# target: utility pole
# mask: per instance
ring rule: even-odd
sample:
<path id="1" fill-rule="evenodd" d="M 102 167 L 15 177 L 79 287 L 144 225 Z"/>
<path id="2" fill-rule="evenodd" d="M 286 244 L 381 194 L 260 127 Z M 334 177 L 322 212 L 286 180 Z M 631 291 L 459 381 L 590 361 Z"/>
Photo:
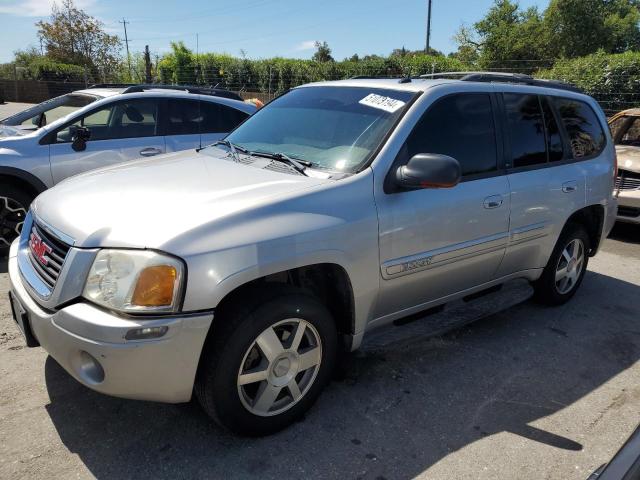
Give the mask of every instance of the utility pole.
<path id="1" fill-rule="evenodd" d="M 428 56 L 430 49 L 430 44 L 431 26 L 432 4 L 432 0 L 428 0 L 428 9 L 427 24 L 426 41 L 426 45 L 425 52 Z"/>
<path id="2" fill-rule="evenodd" d="M 130 78 L 131 79 L 132 78 L 131 67 L 129 48 L 128 42 L 127 29 L 126 27 L 127 23 L 131 23 L 127 21 L 126 21 L 124 17 L 123 16 L 123 20 L 118 23 L 122 23 L 124 27 L 125 40 L 127 56 L 128 67 Z"/>
<path id="3" fill-rule="evenodd" d="M 152 72 L 151 59 L 148 45 L 145 45 L 144 59 L 145 63 L 145 83 L 150 84 L 152 83 Z"/>

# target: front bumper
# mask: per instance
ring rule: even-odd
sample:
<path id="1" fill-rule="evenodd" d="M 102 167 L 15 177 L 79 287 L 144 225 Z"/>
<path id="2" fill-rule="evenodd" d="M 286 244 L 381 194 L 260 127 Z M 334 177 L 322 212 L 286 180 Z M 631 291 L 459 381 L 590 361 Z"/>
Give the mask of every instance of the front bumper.
<path id="1" fill-rule="evenodd" d="M 640 224 L 640 190 L 622 190 L 618 195 L 618 211 L 616 219 L 622 222 Z"/>
<path id="2" fill-rule="evenodd" d="M 105 394 L 126 398 L 174 403 L 187 402 L 191 397 L 201 351 L 213 318 L 213 312 L 148 319 L 123 318 L 86 303 L 75 303 L 55 311 L 45 310 L 36 303 L 26 290 L 18 267 L 17 242 L 13 243 L 9 260 L 10 291 L 26 312 L 31 330 L 40 344 L 66 371 L 83 384 L 92 389 Z M 130 341 L 125 339 L 126 333 L 132 328 L 168 326 L 166 334 L 159 339 Z"/>

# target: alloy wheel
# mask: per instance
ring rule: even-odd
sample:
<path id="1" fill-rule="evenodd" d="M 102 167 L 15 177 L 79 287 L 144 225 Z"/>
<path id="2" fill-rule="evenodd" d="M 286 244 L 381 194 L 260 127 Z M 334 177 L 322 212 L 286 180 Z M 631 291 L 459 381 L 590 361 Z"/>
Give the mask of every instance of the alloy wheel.
<path id="1" fill-rule="evenodd" d="M 322 343 L 317 330 L 312 324 L 302 319 L 292 318 L 278 322 L 264 330 L 254 341 L 245 353 L 237 377 L 237 388 L 243 406 L 250 412 L 258 416 L 273 416 L 287 411 L 302 399 L 312 386 L 319 370 L 322 359 Z"/>
<path id="2" fill-rule="evenodd" d="M 27 213 L 25 207 L 13 198 L 0 196 L 0 247 L 7 247 L 11 245 L 11 243 L 20 233 Z"/>
<path id="3" fill-rule="evenodd" d="M 583 242 L 579 239 L 573 239 L 567 245 L 562 252 L 556 268 L 555 279 L 556 290 L 562 295 L 569 293 L 576 285 L 582 272 L 585 258 L 585 251 Z"/>

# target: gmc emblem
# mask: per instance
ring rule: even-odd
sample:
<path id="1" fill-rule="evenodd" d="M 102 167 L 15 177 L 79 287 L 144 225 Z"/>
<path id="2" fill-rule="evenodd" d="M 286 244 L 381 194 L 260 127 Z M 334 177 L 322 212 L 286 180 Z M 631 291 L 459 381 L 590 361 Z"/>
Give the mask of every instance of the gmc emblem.
<path id="1" fill-rule="evenodd" d="M 42 265 L 47 266 L 48 262 L 47 254 L 51 253 L 52 248 L 44 242 L 38 234 L 33 231 L 30 236 L 29 245 L 30 249 L 32 253 Z"/>

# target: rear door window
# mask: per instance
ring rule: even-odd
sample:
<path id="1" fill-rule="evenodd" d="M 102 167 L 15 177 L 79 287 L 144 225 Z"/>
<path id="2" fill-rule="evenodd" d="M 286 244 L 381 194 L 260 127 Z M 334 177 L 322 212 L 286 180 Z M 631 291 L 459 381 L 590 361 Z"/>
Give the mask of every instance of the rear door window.
<path id="1" fill-rule="evenodd" d="M 226 133 L 231 131 L 247 118 L 248 114 L 231 107 L 213 102 L 203 101 L 175 99 L 170 99 L 168 103 L 168 114 L 167 135 L 180 135 L 204 133 Z"/>
<path id="2" fill-rule="evenodd" d="M 539 100 L 537 95 L 505 93 L 504 98 L 508 134 L 510 142 L 513 168 L 543 164 L 547 162 L 547 157 L 544 119 Z"/>
<path id="3" fill-rule="evenodd" d="M 555 97 L 554 101 L 569 139 L 571 147 L 573 158 L 578 159 L 590 157 L 598 154 L 604 147 L 606 140 L 605 134 L 599 121 L 593 109 L 587 104 L 581 101 L 572 99 Z"/>
<path id="4" fill-rule="evenodd" d="M 548 161 L 553 162 L 562 160 L 564 157 L 564 152 L 563 141 L 557 121 L 548 98 L 544 97 L 540 97 L 544 118 L 546 131 L 547 143 Z"/>
<path id="5" fill-rule="evenodd" d="M 497 170 L 497 153 L 494 120 L 490 95 L 482 93 L 466 93 L 448 96 L 435 102 L 422 117 L 408 138 L 403 151 L 406 160 L 417 154 L 424 153 L 431 153 L 448 155 L 458 160 L 461 166 L 463 176 L 487 173 Z"/>

